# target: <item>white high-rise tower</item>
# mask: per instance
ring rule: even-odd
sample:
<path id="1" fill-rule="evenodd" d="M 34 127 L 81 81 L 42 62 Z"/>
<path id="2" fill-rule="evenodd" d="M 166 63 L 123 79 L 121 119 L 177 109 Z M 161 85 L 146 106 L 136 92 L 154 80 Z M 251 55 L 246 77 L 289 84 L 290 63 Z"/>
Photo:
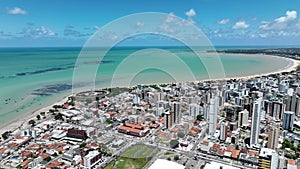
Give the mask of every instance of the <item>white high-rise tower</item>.
<path id="1" fill-rule="evenodd" d="M 260 120 L 262 108 L 262 98 L 258 98 L 253 104 L 252 122 L 251 127 L 251 133 L 250 142 L 250 146 L 257 144 L 258 144 L 259 133 L 260 127 Z"/>
<path id="2" fill-rule="evenodd" d="M 210 98 L 209 112 L 208 116 L 209 118 L 209 133 L 210 135 L 214 135 L 216 130 L 217 121 L 219 106 L 219 101 L 218 97 L 216 97 L 211 99 Z"/>

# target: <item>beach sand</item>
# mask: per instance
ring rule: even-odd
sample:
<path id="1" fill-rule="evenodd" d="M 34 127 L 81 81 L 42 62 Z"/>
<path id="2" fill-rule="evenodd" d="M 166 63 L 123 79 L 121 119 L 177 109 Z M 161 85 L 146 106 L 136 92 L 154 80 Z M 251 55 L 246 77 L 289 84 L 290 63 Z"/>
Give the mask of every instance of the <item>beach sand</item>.
<path id="1" fill-rule="evenodd" d="M 19 127 L 23 128 L 22 127 L 27 125 L 28 121 L 32 119 L 37 120 L 36 117 L 38 115 L 42 112 L 48 112 L 50 108 L 51 110 L 54 104 L 55 105 L 61 105 L 65 103 L 65 102 L 69 99 L 67 98 L 71 96 L 67 96 L 57 102 L 54 103 L 46 107 L 44 107 L 40 109 L 36 110 L 30 114 L 28 113 L 29 114 L 25 114 L 27 113 L 20 115 L 24 117 L 21 117 L 17 120 L 16 120 L 0 129 L 0 134 L 1 134 L 7 131 L 13 131 L 19 128 Z"/>
<path id="2" fill-rule="evenodd" d="M 293 59 L 289 58 L 285 58 L 283 57 L 270 55 L 256 54 L 251 54 L 254 56 L 264 56 L 276 58 L 279 58 L 287 60 L 289 63 L 288 65 L 282 68 L 271 72 L 265 73 L 256 74 L 247 76 L 241 76 L 227 77 L 219 79 L 212 79 L 206 80 L 204 81 L 219 80 L 227 80 L 234 79 L 245 80 L 257 77 L 266 76 L 273 74 L 278 74 L 284 72 L 289 72 L 293 71 L 297 69 L 298 65 L 300 65 L 300 61 L 298 60 Z M 249 56 L 249 54 L 245 55 L 246 54 L 234 54 L 236 55 L 245 56 Z M 200 80 L 199 82 L 201 82 Z"/>

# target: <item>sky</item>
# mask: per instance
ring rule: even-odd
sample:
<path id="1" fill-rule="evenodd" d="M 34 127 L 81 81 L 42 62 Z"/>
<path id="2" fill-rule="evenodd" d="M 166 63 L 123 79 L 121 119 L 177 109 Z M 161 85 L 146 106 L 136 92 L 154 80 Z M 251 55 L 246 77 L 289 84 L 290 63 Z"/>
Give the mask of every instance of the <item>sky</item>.
<path id="1" fill-rule="evenodd" d="M 0 0 L 0 47 L 34 47 L 77 46 L 81 47 L 95 33 L 111 22 L 119 18 L 132 14 L 144 12 L 158 12 L 177 16 L 187 20 L 200 29 L 214 45 L 223 46 L 245 46 L 249 45 L 254 46 L 277 46 L 300 45 L 300 20 L 298 14 L 300 11 L 300 1 L 296 0 L 207 0 L 116 0 L 103 1 L 73 0 Z M 129 44 L 138 46 L 148 39 L 146 38 L 137 38 Z M 149 38 L 154 43 L 160 44 L 169 43 L 160 38 L 156 38 Z M 142 26 L 146 25 L 142 17 L 136 26 Z"/>

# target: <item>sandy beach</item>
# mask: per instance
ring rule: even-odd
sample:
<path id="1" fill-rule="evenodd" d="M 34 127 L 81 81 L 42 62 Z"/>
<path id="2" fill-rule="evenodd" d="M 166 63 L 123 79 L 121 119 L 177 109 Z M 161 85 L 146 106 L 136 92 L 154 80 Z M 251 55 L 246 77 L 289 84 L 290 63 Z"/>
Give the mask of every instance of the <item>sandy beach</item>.
<path id="1" fill-rule="evenodd" d="M 298 60 L 293 59 L 289 58 L 284 58 L 279 56 L 267 55 L 263 55 L 263 56 L 271 57 L 284 59 L 288 61 L 289 63 L 288 65 L 280 69 L 267 73 L 263 73 L 257 74 L 246 76 L 239 76 L 229 77 L 218 79 L 211 79 L 207 81 L 215 80 L 225 80 L 236 79 L 245 80 L 257 77 L 266 76 L 273 74 L 278 74 L 284 72 L 290 72 L 296 70 L 298 65 L 300 65 L 300 61 Z M 249 56 L 249 54 L 245 55 L 246 54 L 234 54 L 236 55 L 245 56 Z M 262 55 L 263 54 L 251 54 L 254 56 L 262 56 Z M 206 81 L 208 80 L 204 80 Z M 200 80 L 199 82 L 201 82 Z"/>
<path id="2" fill-rule="evenodd" d="M 18 119 L 9 124 L 5 126 L 0 129 L 0 133 L 4 133 L 6 131 L 13 131 L 21 126 L 25 124 L 27 125 L 27 122 L 31 119 L 35 119 L 36 121 L 36 116 L 42 112 L 46 112 L 50 109 L 51 109 L 53 105 L 60 104 L 60 105 L 64 103 L 67 99 L 69 96 L 67 96 L 56 102 L 46 107 L 36 110 L 35 111 L 21 114 L 19 118 L 18 116 Z M 282 59 L 286 59 L 289 63 L 288 65 L 278 70 L 273 71 L 273 72 L 257 74 L 247 76 L 227 77 L 219 79 L 212 79 L 196 81 L 197 82 L 205 81 L 218 80 L 238 79 L 245 80 L 261 76 L 266 76 L 271 74 L 275 74 L 283 72 L 290 72 L 294 70 L 296 70 L 297 67 L 300 63 L 300 61 L 288 58 L 279 57 Z M 257 56 L 262 56 L 273 57 L 277 58 L 280 56 L 275 56 L 267 55 L 257 54 Z M 248 55 L 243 54 L 235 54 L 237 55 L 246 56 L 250 56 L 247 54 Z"/>
<path id="3" fill-rule="evenodd" d="M 22 128 L 28 121 L 32 119 L 36 120 L 36 116 L 40 114 L 42 112 L 46 112 L 50 110 L 48 109 L 52 109 L 53 105 L 61 105 L 65 103 L 65 102 L 69 99 L 67 98 L 71 96 L 67 96 L 57 102 L 54 103 L 46 107 L 40 108 L 42 109 L 35 110 L 35 111 L 30 113 L 22 114 L 23 117 L 21 117 L 18 119 L 14 121 L 8 125 L 0 129 L 0 134 L 1 134 L 7 131 L 13 131 L 19 128 L 20 127 Z"/>

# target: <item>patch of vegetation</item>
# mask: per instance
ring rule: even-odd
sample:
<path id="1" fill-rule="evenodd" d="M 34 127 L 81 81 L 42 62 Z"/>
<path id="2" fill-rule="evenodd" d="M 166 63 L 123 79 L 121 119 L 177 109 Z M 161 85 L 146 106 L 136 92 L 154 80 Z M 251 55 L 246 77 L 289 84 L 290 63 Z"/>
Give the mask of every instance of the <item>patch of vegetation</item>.
<path id="1" fill-rule="evenodd" d="M 282 149 L 289 148 L 294 151 L 297 151 L 297 149 L 294 145 L 293 142 L 287 140 L 284 140 L 283 144 L 282 142 Z"/>
<path id="2" fill-rule="evenodd" d="M 82 148 L 86 147 L 87 143 L 85 142 L 84 142 L 80 144 L 80 148 Z"/>
<path id="3" fill-rule="evenodd" d="M 150 87 L 158 91 L 161 91 L 160 87 L 156 85 L 150 85 Z"/>
<path id="4" fill-rule="evenodd" d="M 52 154 L 53 157 L 57 157 L 59 155 L 55 152 L 56 153 Z"/>
<path id="5" fill-rule="evenodd" d="M 37 120 L 40 120 L 42 118 L 40 117 L 42 116 L 38 115 L 36 116 Z"/>
<path id="6" fill-rule="evenodd" d="M 108 124 L 112 124 L 114 122 L 111 120 L 107 119 L 105 123 Z"/>
<path id="7" fill-rule="evenodd" d="M 168 151 L 163 154 L 165 155 L 170 155 L 175 153 L 173 152 Z"/>
<path id="8" fill-rule="evenodd" d="M 179 143 L 179 141 L 177 140 L 171 140 L 170 142 L 170 146 L 171 148 L 175 148 L 178 147 Z"/>
<path id="9" fill-rule="evenodd" d="M 53 105 L 52 107 L 55 109 L 62 108 L 64 107 L 61 105 Z"/>
<path id="10" fill-rule="evenodd" d="M 179 156 L 177 155 L 174 156 L 174 161 L 178 161 L 179 160 Z"/>
<path id="11" fill-rule="evenodd" d="M 299 64 L 296 68 L 297 71 L 300 71 L 300 66 Z"/>
<path id="12" fill-rule="evenodd" d="M 184 138 L 185 134 L 182 132 L 178 132 L 177 136 L 181 138 Z"/>
<path id="13" fill-rule="evenodd" d="M 125 157 L 121 157 L 116 160 L 113 161 L 107 165 L 104 169 L 140 169 L 144 167 L 147 163 L 147 162 L 146 158 L 131 158 Z"/>
<path id="14" fill-rule="evenodd" d="M 285 157 L 291 159 L 295 159 L 293 160 L 297 159 L 297 156 L 294 154 L 285 154 Z"/>
<path id="15" fill-rule="evenodd" d="M 36 124 L 35 120 L 31 120 L 27 123 L 30 124 L 32 127 L 35 126 L 35 122 Z"/>
<path id="16" fill-rule="evenodd" d="M 61 113 L 57 113 L 59 114 L 56 114 L 54 118 L 56 119 L 54 120 L 63 120 L 63 115 Z"/>
<path id="17" fill-rule="evenodd" d="M 51 161 L 51 157 L 50 156 L 46 158 L 43 160 L 47 162 Z"/>
<path id="18" fill-rule="evenodd" d="M 113 97 L 122 93 L 127 92 L 130 90 L 127 88 L 111 88 L 113 89 L 108 89 L 110 93 L 106 96 L 109 97 Z"/>
<path id="19" fill-rule="evenodd" d="M 154 150 L 154 148 L 144 145 L 137 145 L 133 146 L 128 149 L 123 153 L 122 154 L 123 157 L 140 158 L 144 158 L 151 154 Z"/>
<path id="20" fill-rule="evenodd" d="M 9 135 L 11 132 L 9 131 L 7 131 L 3 133 L 2 136 L 3 140 L 4 140 L 8 139 Z"/>
<path id="21" fill-rule="evenodd" d="M 196 119 L 197 117 L 197 121 L 198 119 L 200 121 L 204 119 L 204 116 L 202 115 L 197 115 Z"/>

